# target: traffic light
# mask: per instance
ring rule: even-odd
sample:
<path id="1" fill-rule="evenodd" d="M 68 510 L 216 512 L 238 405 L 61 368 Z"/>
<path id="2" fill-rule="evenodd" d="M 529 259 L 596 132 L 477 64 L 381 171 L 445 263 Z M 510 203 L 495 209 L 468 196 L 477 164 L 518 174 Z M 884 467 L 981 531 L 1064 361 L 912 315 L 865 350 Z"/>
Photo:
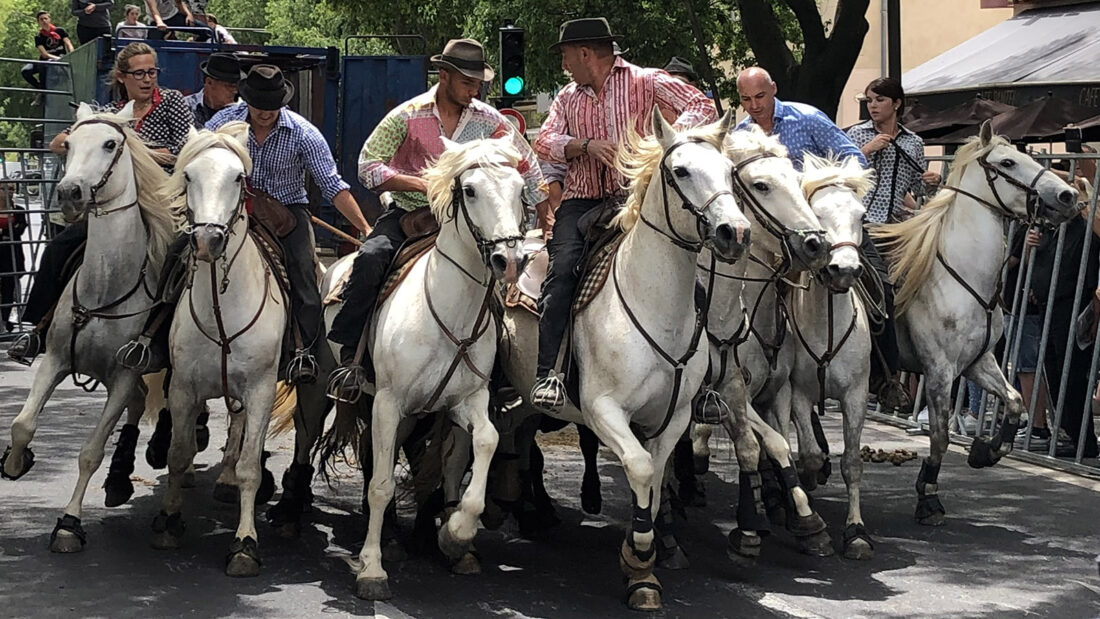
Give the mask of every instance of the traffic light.
<path id="1" fill-rule="evenodd" d="M 500 79 L 502 97 L 510 97 L 515 98 L 523 96 L 526 90 L 526 85 L 524 73 L 524 29 L 513 26 L 510 21 L 506 21 L 505 26 L 499 29 L 500 37 L 500 60 L 501 64 Z"/>

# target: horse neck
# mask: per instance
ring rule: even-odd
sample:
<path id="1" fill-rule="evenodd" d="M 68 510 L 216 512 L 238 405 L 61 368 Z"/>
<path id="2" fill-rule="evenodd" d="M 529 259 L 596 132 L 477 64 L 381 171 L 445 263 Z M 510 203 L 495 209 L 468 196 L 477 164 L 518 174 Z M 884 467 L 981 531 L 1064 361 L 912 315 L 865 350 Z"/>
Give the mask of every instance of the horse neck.
<path id="1" fill-rule="evenodd" d="M 139 206 L 136 205 L 100 216 L 87 213 L 87 238 L 79 281 L 81 301 L 86 304 L 94 304 L 94 299 L 113 300 L 132 288 L 143 265 L 147 267 L 145 277 L 154 282 L 159 275 L 153 265 L 145 265 L 149 239 Z M 137 200 L 136 182 L 131 181 L 119 197 L 99 206 L 101 210 L 108 211 L 133 203 Z"/>
<path id="2" fill-rule="evenodd" d="M 427 287 L 432 298 L 433 307 L 453 317 L 455 322 L 448 322 L 448 327 L 457 337 L 465 337 L 468 333 L 468 326 L 473 324 L 486 294 L 486 287 L 470 278 L 470 274 L 489 286 L 491 276 L 488 269 L 482 261 L 472 234 L 460 218 L 441 225 L 440 231 L 425 274 Z M 458 267 L 446 258 L 454 260 Z M 438 254 L 444 252 L 447 257 Z M 458 330 L 467 330 L 463 334 Z"/>
<path id="3" fill-rule="evenodd" d="M 716 273 L 711 290 L 711 299 L 708 311 L 708 331 L 719 337 L 725 337 L 735 333 L 742 323 L 745 310 L 743 299 L 745 284 L 742 278 L 746 275 L 747 261 L 743 259 L 733 264 L 729 264 L 714 260 L 713 267 Z M 712 261 L 712 253 L 707 249 L 700 254 L 699 263 L 703 268 L 698 274 L 706 286 L 709 277 L 707 270 L 711 269 Z"/>
<path id="4" fill-rule="evenodd" d="M 1007 249 L 1004 242 L 1004 218 L 987 207 L 962 194 L 956 194 L 955 202 L 947 207 L 940 247 L 944 260 L 984 297 L 991 296 L 1000 279 Z M 989 192 L 983 180 L 978 180 L 980 174 L 972 173 L 965 176 L 964 181 L 973 180 L 966 189 L 991 201 L 993 197 L 984 195 Z"/>

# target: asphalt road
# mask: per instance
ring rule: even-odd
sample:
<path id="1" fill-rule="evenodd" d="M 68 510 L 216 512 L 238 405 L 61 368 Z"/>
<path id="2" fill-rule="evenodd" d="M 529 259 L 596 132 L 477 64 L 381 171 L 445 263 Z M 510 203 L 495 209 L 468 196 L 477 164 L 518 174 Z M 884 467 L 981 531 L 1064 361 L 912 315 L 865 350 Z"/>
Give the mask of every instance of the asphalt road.
<path id="1" fill-rule="evenodd" d="M 281 540 L 261 524 L 262 575 L 248 580 L 229 579 L 222 574 L 224 556 L 236 525 L 236 508 L 210 499 L 224 424 L 216 414 L 211 448 L 199 455 L 198 487 L 187 491 L 184 512 L 188 527 L 183 550 L 160 552 L 149 547 L 149 525 L 159 509 L 156 485 L 165 475 L 148 467 L 140 456 L 152 427 L 142 427 L 135 497 L 123 508 L 102 507 L 102 470 L 92 481 L 83 521 L 90 539 L 84 553 L 54 556 L 48 549 L 49 534 L 76 481 L 76 454 L 102 408 L 103 393 L 86 394 L 69 384 L 61 387 L 43 414 L 34 446 L 38 464 L 22 481 L 0 481 L 0 617 L 300 617 L 315 616 L 444 617 L 628 617 L 616 555 L 629 515 L 629 493 L 620 467 L 603 451 L 604 514 L 593 517 L 579 511 L 580 458 L 568 440 L 554 440 L 547 448 L 548 488 L 558 501 L 563 524 L 535 542 L 520 539 L 512 522 L 497 531 L 482 531 L 476 539 L 484 570 L 480 576 L 454 576 L 437 559 L 417 556 L 388 567 L 394 599 L 383 605 L 356 600 L 344 557 L 358 552 L 366 526 L 357 515 L 361 483 L 351 474 L 329 486 L 315 482 L 316 508 L 300 540 Z M 731 526 L 736 470 L 727 442 L 714 440 L 715 453 L 706 482 L 710 505 L 691 509 L 679 536 L 693 563 L 689 571 L 661 572 L 666 617 L 1100 617 L 1100 580 L 1094 558 L 1100 549 L 1100 483 L 1013 462 L 980 472 L 967 468 L 963 453 L 953 446 L 939 479 L 949 519 L 943 528 L 925 528 L 913 522 L 914 482 L 920 462 L 866 464 L 862 512 L 876 543 L 876 558 L 859 564 L 836 556 L 823 559 L 801 556 L 783 531 L 769 537 L 756 564 L 733 564 L 726 556 L 725 535 Z M 3 360 L 0 369 L 0 444 L 8 444 L 8 427 L 26 397 L 33 372 Z M 845 498 L 838 468 L 836 477 L 815 493 L 815 505 L 839 540 L 845 512 Z M 870 422 L 863 443 L 887 451 L 901 446 L 927 454 L 927 440 Z M 289 437 L 270 442 L 277 477 L 287 465 Z M 836 414 L 826 417 L 826 429 L 836 442 L 838 421 Z"/>

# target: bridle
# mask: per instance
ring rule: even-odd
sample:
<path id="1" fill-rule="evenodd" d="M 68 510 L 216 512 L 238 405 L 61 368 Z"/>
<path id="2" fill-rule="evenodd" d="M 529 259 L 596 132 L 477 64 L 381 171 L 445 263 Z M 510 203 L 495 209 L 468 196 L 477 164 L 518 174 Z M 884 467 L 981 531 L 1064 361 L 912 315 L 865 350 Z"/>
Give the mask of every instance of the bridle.
<path id="1" fill-rule="evenodd" d="M 662 190 L 662 204 L 668 231 L 658 227 L 644 217 L 644 213 L 640 213 L 640 220 L 646 225 L 668 239 L 676 246 L 690 252 L 697 253 L 706 245 L 710 244 L 713 237 L 706 225 L 706 212 L 717 199 L 726 195 L 735 197 L 731 190 L 718 190 L 713 194 L 700 206 L 695 205 L 683 192 L 665 163 L 676 149 L 689 143 L 708 144 L 706 140 L 698 138 L 688 138 L 671 145 L 664 153 L 659 163 L 663 183 L 674 190 L 681 201 L 681 207 L 694 215 L 696 219 L 696 231 L 698 240 L 691 240 L 678 232 L 672 222 L 667 192 Z"/>
<path id="2" fill-rule="evenodd" d="M 1039 181 L 1048 170 L 1042 167 L 1030 183 L 1026 184 L 1014 178 L 1001 170 L 989 161 L 990 150 L 975 161 L 981 167 L 987 184 L 996 202 L 995 204 L 970 192 L 954 186 L 942 184 L 938 187 L 967 196 L 994 211 L 1008 218 L 1025 222 L 1029 224 L 1033 223 L 1038 219 L 1039 203 L 1039 196 L 1036 188 Z M 999 178 L 1024 192 L 1026 199 L 1026 216 L 1021 216 L 1009 208 L 1005 203 L 996 186 L 996 182 Z"/>
<path id="3" fill-rule="evenodd" d="M 467 227 L 472 235 L 483 263 L 486 267 L 491 269 L 490 259 L 494 245 L 503 244 L 509 248 L 514 248 L 522 244 L 526 237 L 526 224 L 521 216 L 520 221 L 519 235 L 487 238 L 481 230 L 472 220 L 469 214 L 461 179 L 462 174 L 472 169 L 487 167 L 479 163 L 475 163 L 456 174 L 453 183 L 451 205 L 448 215 L 455 226 L 456 231 L 460 230 L 458 223 L 460 214 Z M 437 246 L 436 251 L 459 269 L 466 275 L 483 286 L 488 286 L 489 282 L 483 281 L 471 273 Z M 515 167 L 502 163 L 491 167 Z"/>
<path id="4" fill-rule="evenodd" d="M 139 204 L 137 199 L 125 205 L 105 210 L 101 208 L 101 204 L 98 200 L 98 192 L 108 183 L 127 144 L 127 136 L 122 125 L 110 120 L 95 118 L 79 122 L 75 125 L 73 131 L 87 125 L 100 124 L 108 126 L 118 132 L 121 139 L 115 150 L 111 160 L 99 181 L 90 188 L 90 199 L 85 209 L 91 216 L 100 217 L 131 208 Z"/>

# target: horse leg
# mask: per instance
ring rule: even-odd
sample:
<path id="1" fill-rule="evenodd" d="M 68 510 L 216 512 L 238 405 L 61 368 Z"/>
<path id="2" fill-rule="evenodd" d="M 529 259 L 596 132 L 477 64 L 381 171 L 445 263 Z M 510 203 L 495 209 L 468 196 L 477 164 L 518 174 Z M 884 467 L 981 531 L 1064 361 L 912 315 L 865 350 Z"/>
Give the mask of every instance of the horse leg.
<path id="1" fill-rule="evenodd" d="M 172 425 L 177 430 L 172 433 L 171 443 L 167 453 L 168 483 L 162 501 L 162 509 L 152 523 L 153 536 L 151 542 L 152 547 L 160 549 L 172 549 L 180 546 L 185 527 L 181 512 L 183 500 L 182 488 L 185 475 L 194 458 L 197 448 L 195 432 L 195 421 L 204 403 L 194 397 L 194 385 L 182 384 L 178 376 L 171 386 L 168 399 Z"/>
<path id="2" fill-rule="evenodd" d="M 807 396 L 806 391 L 797 387 L 793 387 L 791 395 L 791 414 L 793 418 L 798 441 L 798 461 L 799 475 L 802 487 L 808 492 L 815 490 L 818 483 L 818 474 L 824 466 L 825 456 L 820 447 L 813 432 L 813 401 Z"/>
<path id="3" fill-rule="evenodd" d="M 681 451 L 686 444 L 690 447 L 682 437 L 674 445 L 672 456 L 663 476 L 661 499 L 654 523 L 656 535 L 657 555 L 657 566 L 666 569 L 675 570 L 686 569 L 691 566 L 687 556 L 679 544 L 675 534 L 675 512 L 683 513 L 683 507 L 675 507 L 672 500 L 675 494 L 671 481 L 675 478 L 675 465 L 671 460 L 675 460 L 677 451 Z M 679 503 L 685 503 L 681 497 Z"/>
<path id="4" fill-rule="evenodd" d="M 18 480 L 31 469 L 35 461 L 33 452 L 29 447 L 37 427 L 37 419 L 53 391 L 63 379 L 68 371 L 68 363 L 61 360 L 58 355 L 47 351 L 35 375 L 31 390 L 21 411 L 13 421 L 11 427 L 11 443 L 0 458 L 0 478 Z"/>
<path id="5" fill-rule="evenodd" d="M 83 447 L 78 457 L 78 479 L 71 498 L 65 509 L 62 517 L 58 519 L 51 538 L 50 548 L 52 552 L 65 553 L 79 552 L 83 550 L 86 540 L 84 531 L 81 526 L 82 505 L 90 478 L 97 471 L 103 460 L 105 445 L 127 404 L 131 404 L 138 377 L 135 373 L 127 371 L 120 373 L 109 390 L 106 404 L 99 420 Z"/>
<path id="6" fill-rule="evenodd" d="M 750 404 L 747 408 L 747 414 L 751 427 L 759 436 L 772 467 L 777 470 L 780 485 L 787 495 L 786 516 L 786 528 L 797 538 L 801 552 L 816 556 L 829 556 L 834 552 L 825 522 L 821 518 L 810 506 L 808 496 L 800 486 L 799 477 L 792 463 L 789 445 L 784 437 L 763 421 Z"/>
<path id="7" fill-rule="evenodd" d="M 253 377 L 254 382 L 244 392 L 243 409 L 233 415 L 245 417 L 239 423 L 244 426 L 242 439 L 235 468 L 240 508 L 238 527 L 226 560 L 226 575 L 233 577 L 249 577 L 258 575 L 261 563 L 258 550 L 258 534 L 255 527 L 255 514 L 256 496 L 261 484 L 263 451 L 275 394 L 276 377 L 261 374 Z"/>
<path id="8" fill-rule="evenodd" d="M 938 476 L 943 457 L 948 448 L 949 440 L 948 427 L 952 410 L 951 385 L 954 378 L 942 371 L 934 371 L 925 374 L 925 389 L 929 411 L 930 445 L 929 455 L 923 462 L 916 481 L 917 503 L 914 516 L 921 525 L 941 526 L 945 520 L 945 509 L 938 497 Z"/>
<path id="9" fill-rule="evenodd" d="M 862 373 L 856 373 L 857 380 L 848 386 L 842 399 L 844 435 L 844 452 L 841 459 L 841 468 L 847 491 L 848 501 L 848 510 L 843 539 L 844 556 L 849 559 L 862 560 L 873 559 L 874 545 L 864 525 L 861 513 L 860 498 L 861 479 L 863 470 L 863 462 L 859 452 L 861 438 L 867 407 L 867 381 L 860 379 Z"/>
<path id="10" fill-rule="evenodd" d="M 221 464 L 221 471 L 215 483 L 213 494 L 214 499 L 219 502 L 233 504 L 238 503 L 239 483 L 236 473 L 243 442 L 246 424 L 245 415 L 240 413 L 230 413 L 228 434 Z"/>
<path id="11" fill-rule="evenodd" d="M 393 465 L 397 431 L 401 413 L 397 399 L 391 389 L 385 388 L 377 392 L 373 401 L 371 429 L 373 459 L 371 480 L 368 491 L 369 514 L 367 534 L 359 556 L 356 578 L 356 594 L 360 599 L 379 600 L 392 598 L 388 583 L 388 576 L 382 565 L 381 548 L 381 537 L 384 512 L 394 494 Z"/>
<path id="12" fill-rule="evenodd" d="M 489 464 L 498 443 L 498 434 L 488 417 L 488 389 L 481 389 L 454 407 L 451 415 L 461 427 L 470 429 L 473 446 L 473 461 L 470 482 L 463 494 L 457 510 L 451 514 L 441 528 L 438 537 L 440 550 L 451 560 L 469 562 L 467 556 L 477 529 L 477 524 L 484 507 Z"/>
<path id="13" fill-rule="evenodd" d="M 971 446 L 968 459 L 969 465 L 974 468 L 981 468 L 992 466 L 1013 450 L 1015 435 L 1019 427 L 1020 418 L 1025 409 L 1021 395 L 1013 387 L 1001 371 L 992 352 L 986 352 L 965 371 L 964 375 L 986 390 L 995 394 L 1006 404 L 1006 414 L 999 432 L 990 439 L 980 436 L 976 437 Z"/>
<path id="14" fill-rule="evenodd" d="M 312 465 L 312 450 L 322 434 L 325 420 L 332 406 L 324 393 L 324 380 L 313 383 L 297 385 L 298 409 L 294 415 L 295 439 L 295 453 L 293 461 L 282 477 L 282 494 L 279 501 L 266 512 L 266 517 L 280 537 L 289 538 L 299 537 L 301 530 L 301 515 L 311 510 L 313 499 L 311 484 L 315 471 Z M 322 361 L 322 372 L 326 371 L 326 361 Z M 322 355 L 323 359 L 330 356 Z"/>
<path id="15" fill-rule="evenodd" d="M 656 556 L 655 536 L 653 523 L 660 500 L 659 476 L 676 441 L 686 427 L 690 412 L 681 410 L 680 422 L 671 424 L 657 440 L 664 438 L 667 448 L 657 452 L 664 456 L 659 469 L 653 455 L 642 446 L 632 430 L 628 413 L 614 400 L 606 396 L 595 399 L 586 418 L 591 428 L 622 462 L 632 492 L 633 514 L 630 530 L 620 549 L 620 566 L 627 579 L 628 606 L 635 610 L 656 610 L 661 608 L 661 585 L 653 573 Z"/>
<path id="16" fill-rule="evenodd" d="M 104 506 L 115 507 L 126 503 L 133 494 L 134 486 L 130 477 L 134 470 L 139 429 L 138 424 L 145 411 L 146 388 L 144 382 L 139 380 L 135 384 L 132 397 L 127 407 L 127 419 L 121 430 L 104 485 L 106 494 Z"/>
<path id="17" fill-rule="evenodd" d="M 731 403 L 729 416 L 722 422 L 734 443 L 739 472 L 738 488 L 739 492 L 736 511 L 737 525 L 729 534 L 727 552 L 732 556 L 754 558 L 760 555 L 762 537 L 770 534 L 770 526 L 765 511 L 762 494 L 762 479 L 758 469 L 760 458 L 761 446 L 750 424 L 744 382 L 740 371 L 735 371 L 731 377 L 731 383 L 726 391 L 729 397 L 726 401 Z M 708 425 L 707 430 L 707 436 L 711 432 Z"/>
<path id="18" fill-rule="evenodd" d="M 602 503 L 601 484 L 599 476 L 598 463 L 599 440 L 593 431 L 583 424 L 577 424 L 579 442 L 585 464 L 581 494 L 582 508 L 585 513 L 596 515 L 602 512 Z M 541 474 L 539 480 L 541 485 Z"/>
<path id="19" fill-rule="evenodd" d="M 677 482 L 677 496 L 681 505 L 685 507 L 689 506 L 706 507 L 705 489 L 701 481 L 696 478 L 693 448 L 690 434 L 691 430 L 690 424 L 684 435 L 679 438 L 674 448 L 672 459 L 672 468 L 673 476 Z"/>
<path id="20" fill-rule="evenodd" d="M 693 460 L 694 467 L 696 475 L 705 475 L 709 470 L 710 453 L 709 441 L 713 431 L 713 426 L 709 424 L 693 423 L 691 427 L 691 433 Z"/>

